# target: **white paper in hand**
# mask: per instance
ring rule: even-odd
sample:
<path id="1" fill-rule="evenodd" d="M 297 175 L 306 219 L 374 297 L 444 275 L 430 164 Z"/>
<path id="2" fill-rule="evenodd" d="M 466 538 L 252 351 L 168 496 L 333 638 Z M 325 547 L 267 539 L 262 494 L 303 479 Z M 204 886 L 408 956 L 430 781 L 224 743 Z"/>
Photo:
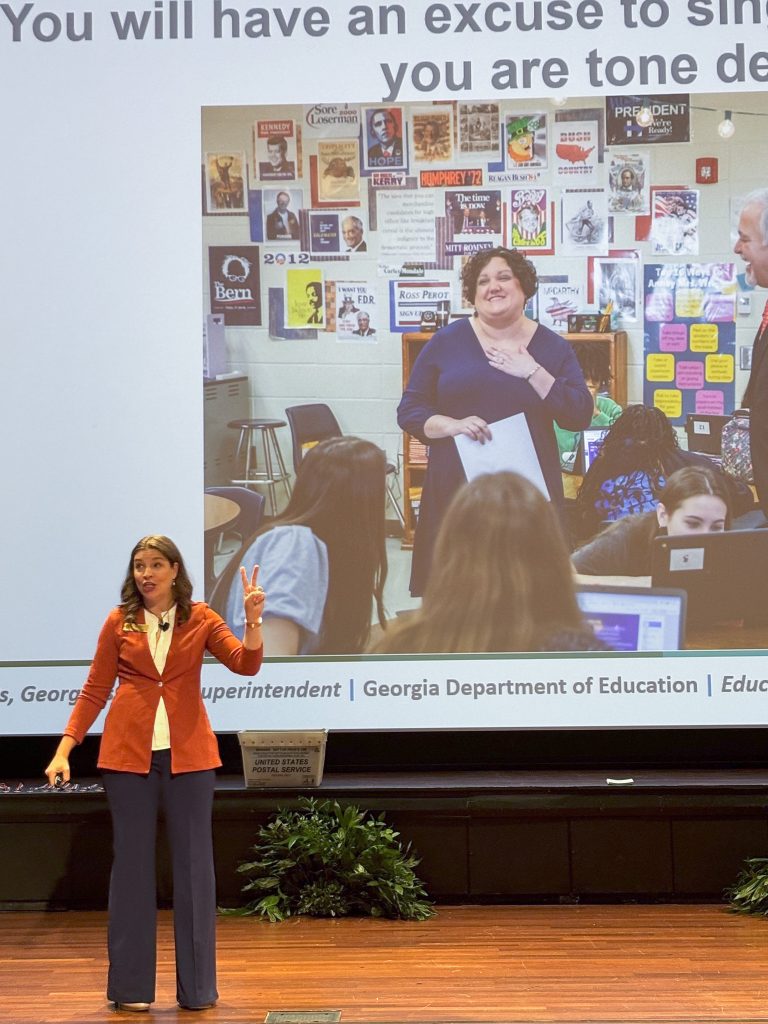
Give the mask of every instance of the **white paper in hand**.
<path id="1" fill-rule="evenodd" d="M 520 413 L 490 424 L 492 439 L 482 444 L 461 434 L 454 438 L 466 477 L 470 481 L 483 474 L 505 471 L 514 471 L 525 477 L 539 489 L 547 499 L 551 499 L 524 414 Z"/>

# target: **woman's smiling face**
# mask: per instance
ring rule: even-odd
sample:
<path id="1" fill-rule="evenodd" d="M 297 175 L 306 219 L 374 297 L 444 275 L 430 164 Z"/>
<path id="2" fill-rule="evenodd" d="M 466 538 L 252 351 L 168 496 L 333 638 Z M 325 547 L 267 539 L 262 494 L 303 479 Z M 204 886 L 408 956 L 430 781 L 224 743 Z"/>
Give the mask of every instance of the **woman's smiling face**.
<path id="1" fill-rule="evenodd" d="M 496 256 L 491 259 L 478 276 L 474 300 L 474 306 L 480 320 L 495 324 L 512 323 L 522 315 L 526 300 L 522 287 L 516 276 L 503 258 Z"/>

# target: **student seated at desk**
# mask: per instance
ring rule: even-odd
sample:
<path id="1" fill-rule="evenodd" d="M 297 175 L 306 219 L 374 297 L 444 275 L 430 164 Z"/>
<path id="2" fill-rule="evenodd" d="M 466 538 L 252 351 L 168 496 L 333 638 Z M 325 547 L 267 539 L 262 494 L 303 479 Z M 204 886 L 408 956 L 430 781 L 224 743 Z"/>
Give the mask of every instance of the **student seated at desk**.
<path id="1" fill-rule="evenodd" d="M 259 583 L 268 580 L 272 590 L 262 629 L 265 653 L 269 657 L 315 654 L 352 654 L 361 652 L 370 641 L 371 611 L 375 606 L 380 625 L 384 624 L 383 590 L 387 572 L 385 529 L 386 459 L 384 451 L 369 441 L 347 435 L 323 440 L 309 450 L 300 462 L 291 499 L 280 516 L 247 541 L 234 562 L 248 567 L 248 574 L 259 564 Z M 232 581 L 225 611 L 226 622 L 242 624 L 242 613 L 236 602 L 238 579 Z"/>
<path id="2" fill-rule="evenodd" d="M 531 482 L 514 472 L 485 474 L 462 486 L 451 500 L 438 532 L 432 566 L 420 610 L 404 614 L 372 649 L 376 653 L 471 653 L 531 651 L 587 651 L 610 650 L 587 625 L 578 606 L 568 552 L 554 507 Z"/>
<path id="3" fill-rule="evenodd" d="M 622 407 L 604 392 L 608 389 L 613 378 L 609 358 L 608 346 L 598 342 L 582 342 L 572 346 L 594 404 L 590 427 L 610 427 L 622 413 Z M 556 421 L 554 425 L 560 458 L 561 468 L 564 472 L 574 472 L 582 432 L 564 429 Z"/>
<path id="4" fill-rule="evenodd" d="M 589 539 L 607 522 L 654 511 L 667 478 L 680 469 L 688 467 L 706 468 L 716 475 L 729 496 L 729 505 L 736 516 L 752 508 L 754 498 L 748 487 L 723 473 L 706 456 L 680 449 L 676 433 L 671 423 L 661 410 L 637 404 L 628 406 L 611 427 L 578 492 L 575 519 L 577 534 L 582 541 Z"/>
<path id="5" fill-rule="evenodd" d="M 723 531 L 730 527 L 730 498 L 728 483 L 723 474 L 707 467 L 690 466 L 673 472 L 661 491 L 659 501 L 655 508 L 637 515 L 628 515 L 610 525 L 572 555 L 573 566 L 578 574 L 605 576 L 650 576 L 652 544 L 655 537 L 664 534 L 671 536 Z"/>

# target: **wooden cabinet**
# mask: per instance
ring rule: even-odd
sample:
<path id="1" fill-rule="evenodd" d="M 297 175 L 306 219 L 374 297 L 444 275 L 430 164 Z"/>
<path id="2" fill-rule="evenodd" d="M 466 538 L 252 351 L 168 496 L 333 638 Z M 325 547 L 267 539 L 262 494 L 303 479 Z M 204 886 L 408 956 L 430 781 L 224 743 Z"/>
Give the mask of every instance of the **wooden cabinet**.
<path id="1" fill-rule="evenodd" d="M 417 520 L 420 492 L 426 471 L 427 455 L 427 448 L 410 435 L 404 432 L 403 441 L 403 485 L 404 523 L 402 547 L 411 549 Z M 432 338 L 432 333 L 403 333 L 402 340 L 402 377 L 404 390 L 410 376 L 413 364 L 423 347 Z"/>
<path id="2" fill-rule="evenodd" d="M 627 403 L 627 333 L 622 330 L 612 332 L 600 333 L 570 333 L 563 335 L 575 349 L 581 344 L 594 343 L 608 346 L 609 352 L 609 359 L 613 377 L 608 393 L 612 399 L 624 408 Z"/>

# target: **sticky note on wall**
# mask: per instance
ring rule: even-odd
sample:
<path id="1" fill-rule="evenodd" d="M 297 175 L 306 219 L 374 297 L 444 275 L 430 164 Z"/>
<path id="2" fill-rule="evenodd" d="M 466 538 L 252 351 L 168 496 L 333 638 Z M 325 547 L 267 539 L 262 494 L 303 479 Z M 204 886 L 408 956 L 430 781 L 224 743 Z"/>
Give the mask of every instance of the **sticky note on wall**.
<path id="1" fill-rule="evenodd" d="M 662 411 L 671 419 L 677 418 L 682 415 L 682 394 L 679 390 L 673 389 L 659 389 L 654 392 L 653 401 L 654 406 Z"/>
<path id="2" fill-rule="evenodd" d="M 683 288 L 676 289 L 675 296 L 675 315 L 680 318 L 699 318 L 703 316 L 704 308 L 704 293 L 703 289 L 697 288 Z"/>
<path id="3" fill-rule="evenodd" d="M 685 389 L 701 389 L 704 385 L 705 372 L 704 363 L 700 361 L 691 361 L 679 360 L 676 366 L 675 382 L 678 388 Z"/>
<path id="4" fill-rule="evenodd" d="M 679 323 L 665 324 L 659 328 L 659 349 L 663 352 L 683 352 L 687 350 L 688 340 L 688 329 L 687 325 Z"/>
<path id="5" fill-rule="evenodd" d="M 718 328 L 716 324 L 693 324 L 690 330 L 690 346 L 692 352 L 716 352 L 718 347 L 719 339 Z"/>
<path id="6" fill-rule="evenodd" d="M 719 354 L 715 355 L 708 355 L 705 360 L 706 381 L 716 383 L 727 383 L 734 380 L 734 357 L 729 354 Z"/>
<path id="7" fill-rule="evenodd" d="M 695 413 L 705 415 L 724 415 L 725 409 L 725 396 L 723 391 L 716 389 L 698 391 L 695 397 Z"/>
<path id="8" fill-rule="evenodd" d="M 675 362 L 674 357 L 670 354 L 649 354 L 646 359 L 646 377 L 648 381 L 671 382 L 675 379 Z"/>

